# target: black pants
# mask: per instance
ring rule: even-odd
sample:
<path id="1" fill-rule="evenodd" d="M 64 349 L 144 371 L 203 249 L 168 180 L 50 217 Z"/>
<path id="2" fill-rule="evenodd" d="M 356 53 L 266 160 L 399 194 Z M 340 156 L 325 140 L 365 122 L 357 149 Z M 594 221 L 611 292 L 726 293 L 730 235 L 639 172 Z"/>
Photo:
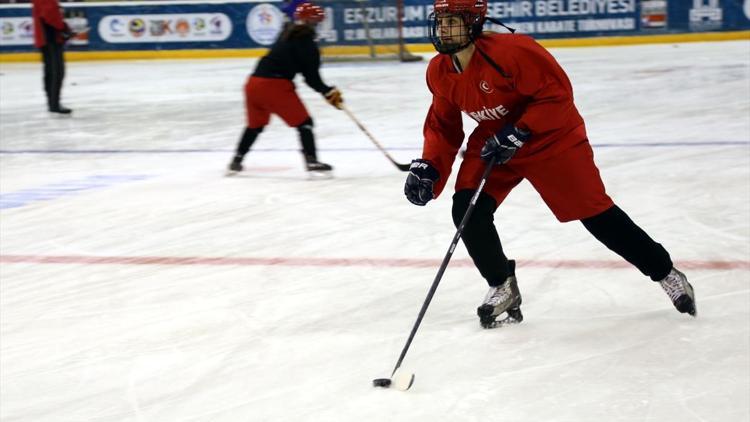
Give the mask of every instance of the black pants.
<path id="1" fill-rule="evenodd" d="M 595 216 L 581 220 L 586 229 L 607 247 L 625 259 L 654 281 L 664 279 L 674 265 L 666 250 L 652 239 L 625 214 L 617 205 Z M 471 257 L 481 274 L 491 287 L 502 284 L 508 276 L 507 258 L 504 253 L 494 222 L 494 213 L 497 206 L 495 200 L 489 195 L 481 192 L 471 217 L 464 228 L 462 239 Z M 453 195 L 453 207 L 452 214 L 455 225 L 459 225 L 468 207 L 474 190 L 462 190 Z"/>
<path id="2" fill-rule="evenodd" d="M 313 125 L 313 118 L 309 118 L 297 127 L 299 133 L 299 137 L 302 148 L 302 152 L 307 162 L 313 162 L 317 161 L 315 139 L 312 131 Z M 264 129 L 264 127 L 256 128 L 251 128 L 247 127 L 244 132 L 237 146 L 235 155 L 241 161 L 244 156 L 248 153 L 258 136 Z"/>
<path id="3" fill-rule="evenodd" d="M 63 52 L 64 51 L 63 44 L 59 44 L 54 42 L 56 34 L 54 30 L 46 32 L 48 43 L 40 49 L 43 57 L 44 67 L 44 87 L 47 98 L 48 108 L 52 110 L 60 109 L 60 97 L 62 85 L 65 74 L 65 68 Z"/>

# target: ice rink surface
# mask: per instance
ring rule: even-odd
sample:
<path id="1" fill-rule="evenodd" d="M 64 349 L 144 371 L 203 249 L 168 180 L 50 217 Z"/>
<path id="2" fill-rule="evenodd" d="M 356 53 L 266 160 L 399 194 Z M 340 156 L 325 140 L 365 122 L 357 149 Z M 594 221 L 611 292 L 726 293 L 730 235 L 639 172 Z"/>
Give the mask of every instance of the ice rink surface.
<path id="1" fill-rule="evenodd" d="M 593 239 L 578 222 L 559 224 L 526 181 L 499 208 L 496 219 L 507 253 L 517 261 L 526 320 L 518 326 L 481 330 L 475 312 L 487 289 L 460 244 L 402 367 L 417 374 L 410 392 L 373 389 L 371 379 L 389 376 L 455 231 L 450 218 L 452 180 L 445 194 L 422 209 L 407 202 L 402 193 L 405 174 L 394 168 L 345 114 L 332 108 L 298 79 L 299 91 L 315 120 L 320 159 L 335 166 L 334 179 L 313 181 L 304 173 L 296 133 L 274 119 L 245 161 L 249 171 L 232 179 L 222 176 L 244 125 L 242 86 L 254 60 L 69 62 L 62 100 L 75 111 L 72 118 L 53 118 L 45 111 L 41 64 L 0 64 L 0 420 L 7 422 L 121 421 L 549 421 L 571 422 L 750 421 L 750 41 L 551 50 L 569 73 L 608 192 L 633 219 L 668 250 L 696 288 L 698 319 L 677 313 L 659 287 Z M 398 160 L 405 163 L 421 154 L 421 128 L 430 98 L 424 82 L 425 62 L 415 63 L 325 64 L 323 80 L 340 88 L 350 109 Z"/>

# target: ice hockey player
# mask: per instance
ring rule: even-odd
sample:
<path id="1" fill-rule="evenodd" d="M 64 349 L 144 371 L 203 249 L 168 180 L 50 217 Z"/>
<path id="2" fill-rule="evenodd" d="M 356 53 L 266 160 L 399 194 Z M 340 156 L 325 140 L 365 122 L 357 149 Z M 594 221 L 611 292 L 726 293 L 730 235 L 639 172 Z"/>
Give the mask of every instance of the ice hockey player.
<path id="1" fill-rule="evenodd" d="M 314 172 L 330 172 L 332 166 L 318 161 L 313 130 L 313 121 L 297 93 L 292 79 L 300 72 L 309 86 L 323 95 L 328 103 L 337 108 L 341 109 L 343 101 L 341 93 L 337 88 L 324 84 L 319 73 L 320 63 L 320 53 L 315 38 L 316 25 L 324 19 L 324 12 L 321 7 L 308 3 L 302 3 L 296 9 L 294 16 L 294 24 L 286 26 L 268 53 L 260 59 L 253 74 L 249 77 L 245 87 L 247 126 L 237 146 L 235 155 L 229 165 L 230 174 L 243 171 L 242 160 L 269 121 L 271 114 L 277 114 L 289 127 L 295 127 L 298 131 L 307 170 Z"/>
<path id="2" fill-rule="evenodd" d="M 452 210 L 453 221 L 457 226 L 463 217 L 489 160 L 495 157 L 496 163 L 463 233 L 463 241 L 477 268 L 490 287 L 477 312 L 483 327 L 490 328 L 502 321 L 520 322 L 523 317 L 520 311 L 521 297 L 515 274 L 515 262 L 506 258 L 494 222 L 494 212 L 513 188 L 525 178 L 529 181 L 560 222 L 579 220 L 594 237 L 661 286 L 679 312 L 696 315 L 694 292 L 685 275 L 675 268 L 667 251 L 650 237 L 619 208 L 606 193 L 587 136 L 583 120 L 574 104 L 571 84 L 566 74 L 550 53 L 528 36 L 508 33 L 482 33 L 487 7 L 485 0 L 435 0 L 431 22 L 430 39 L 439 54 L 428 64 L 426 83 L 432 94 L 432 103 L 425 120 L 422 158 L 413 160 L 405 185 L 405 194 L 412 203 L 422 206 L 440 194 L 444 187 L 464 137 L 461 116 L 462 111 L 479 123 L 468 139 L 466 153 L 457 175 Z M 503 312 L 507 317 L 503 320 L 497 319 Z"/>

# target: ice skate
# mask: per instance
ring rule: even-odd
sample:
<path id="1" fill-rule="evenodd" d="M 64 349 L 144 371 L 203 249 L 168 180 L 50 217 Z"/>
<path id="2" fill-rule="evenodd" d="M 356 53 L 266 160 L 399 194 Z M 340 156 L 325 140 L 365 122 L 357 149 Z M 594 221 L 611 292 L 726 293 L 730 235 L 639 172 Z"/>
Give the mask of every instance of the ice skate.
<path id="1" fill-rule="evenodd" d="M 228 169 L 226 175 L 228 176 L 232 176 L 242 171 L 243 171 L 244 168 L 241 162 L 242 162 L 242 157 L 236 156 L 235 156 L 230 164 L 229 163 Z"/>
<path id="2" fill-rule="evenodd" d="M 49 107 L 48 110 L 50 114 L 53 118 L 70 118 L 72 115 L 72 110 L 68 108 L 60 106 L 56 106 L 58 107 Z"/>
<path id="3" fill-rule="evenodd" d="M 486 295 L 482 305 L 478 306 L 477 313 L 480 319 L 480 323 L 483 328 L 492 328 L 506 324 L 519 323 L 523 320 L 523 316 L 520 310 L 522 299 L 517 283 L 515 272 L 515 260 L 508 260 L 508 266 L 510 274 L 501 286 L 491 287 Z M 504 313 L 508 314 L 505 318 L 498 320 L 496 319 Z"/>
<path id="4" fill-rule="evenodd" d="M 307 159 L 306 162 L 306 168 L 311 178 L 315 179 L 328 178 L 332 178 L 332 172 L 333 168 L 331 165 L 319 162 L 314 159 Z"/>
<path id="5" fill-rule="evenodd" d="M 687 313 L 695 317 L 697 313 L 695 302 L 693 286 L 687 280 L 686 276 L 682 273 L 673 267 L 669 274 L 663 279 L 658 281 L 671 300 L 676 309 L 682 313 Z"/>
<path id="6" fill-rule="evenodd" d="M 52 113 L 56 113 L 62 115 L 70 115 L 72 112 L 72 110 L 68 108 L 62 106 L 58 106 L 56 107 L 51 107 L 47 110 Z"/>

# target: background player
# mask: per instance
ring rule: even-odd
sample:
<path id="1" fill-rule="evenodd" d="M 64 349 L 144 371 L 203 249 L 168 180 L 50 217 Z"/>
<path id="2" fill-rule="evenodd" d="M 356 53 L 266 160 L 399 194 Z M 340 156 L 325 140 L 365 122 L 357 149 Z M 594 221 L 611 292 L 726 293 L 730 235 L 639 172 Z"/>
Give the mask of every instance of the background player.
<path id="1" fill-rule="evenodd" d="M 64 49 L 65 42 L 75 35 L 63 19 L 60 5 L 57 0 L 32 0 L 32 15 L 34 23 L 34 45 L 41 50 L 44 66 L 44 76 L 43 80 L 49 111 L 54 113 L 69 114 L 73 111 L 60 105 L 60 98 L 62 85 L 65 74 Z"/>
<path id="2" fill-rule="evenodd" d="M 325 18 L 323 9 L 310 3 L 303 3 L 296 7 L 294 24 L 286 26 L 270 50 L 258 63 L 254 72 L 249 78 L 245 86 L 247 125 L 229 167 L 230 174 L 243 170 L 242 160 L 269 121 L 271 114 L 275 114 L 282 118 L 289 127 L 297 127 L 307 170 L 325 172 L 332 170 L 332 166 L 318 161 L 314 136 L 312 131 L 313 121 L 298 95 L 292 81 L 297 73 L 302 73 L 308 86 L 323 95 L 330 104 L 340 109 L 343 102 L 342 95 L 338 89 L 324 84 L 319 73 L 320 64 L 320 53 L 315 38 L 315 26 Z"/>

